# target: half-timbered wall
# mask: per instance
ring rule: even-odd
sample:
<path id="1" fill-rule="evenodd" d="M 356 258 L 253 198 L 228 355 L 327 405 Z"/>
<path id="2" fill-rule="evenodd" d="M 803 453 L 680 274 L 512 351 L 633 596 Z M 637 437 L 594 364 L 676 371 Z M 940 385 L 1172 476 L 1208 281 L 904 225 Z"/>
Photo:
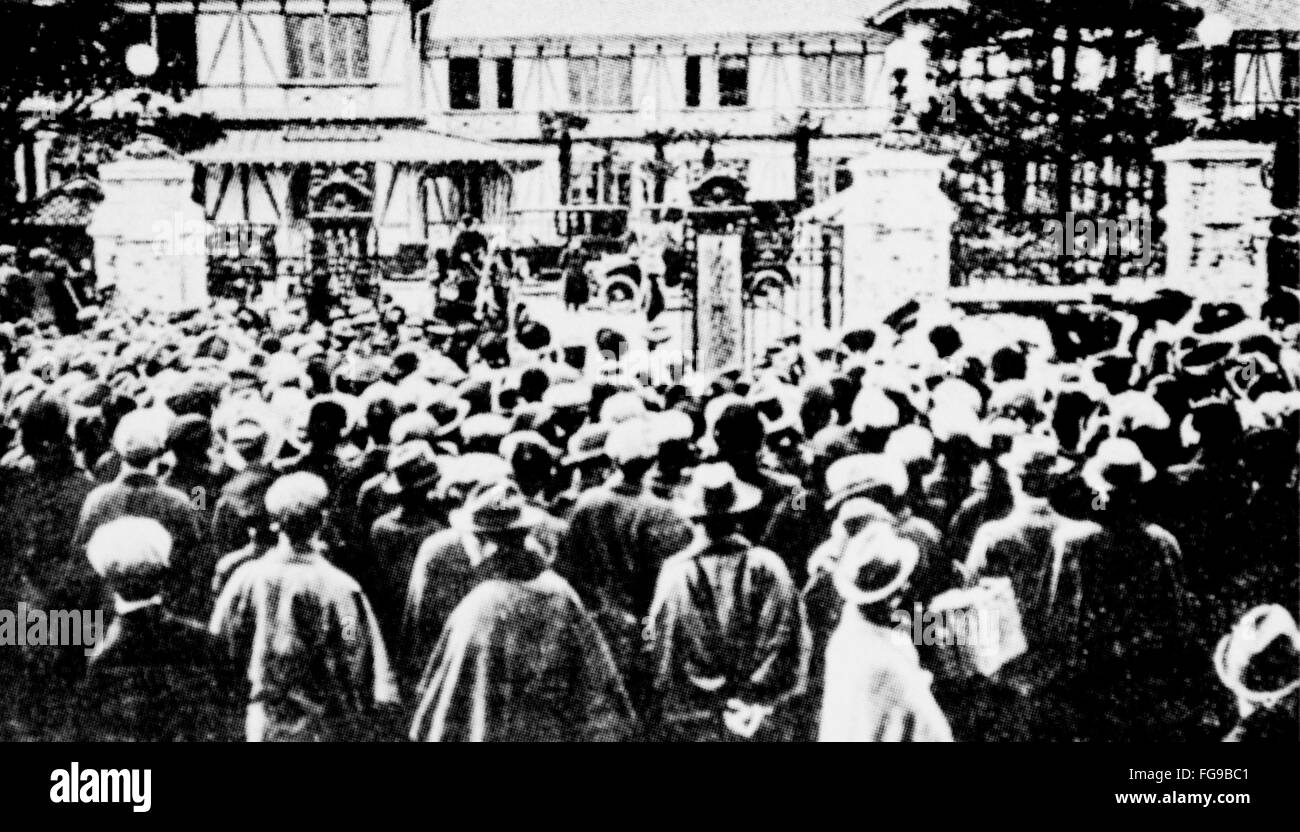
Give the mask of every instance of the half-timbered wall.
<path id="1" fill-rule="evenodd" d="M 404 0 L 173 0 L 161 3 L 132 0 L 123 4 L 129 12 L 161 15 L 194 14 L 198 87 L 190 102 L 193 109 L 210 112 L 225 119 L 386 119 L 418 117 L 418 85 L 409 6 Z"/>

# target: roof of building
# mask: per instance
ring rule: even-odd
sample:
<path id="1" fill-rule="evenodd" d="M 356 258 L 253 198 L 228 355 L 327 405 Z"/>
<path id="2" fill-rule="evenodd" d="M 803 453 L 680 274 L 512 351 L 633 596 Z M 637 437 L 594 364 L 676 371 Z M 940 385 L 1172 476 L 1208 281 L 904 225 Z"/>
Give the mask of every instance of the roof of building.
<path id="1" fill-rule="evenodd" d="M 531 166 L 546 160 L 550 151 L 545 148 L 489 142 L 413 128 L 326 127 L 290 127 L 279 129 L 246 129 L 228 130 L 222 139 L 207 147 L 187 155 L 190 160 L 202 163 L 249 163 L 272 164 L 308 162 L 336 163 L 359 162 L 496 162 Z"/>
<path id="2" fill-rule="evenodd" d="M 707 0 L 657 0 L 648 3 L 641 0 L 439 0 L 431 5 L 430 38 L 435 42 L 517 40 L 567 42 L 590 40 L 697 40 L 710 38 L 795 36 L 826 34 L 865 34 L 867 18 L 892 0 Z"/>

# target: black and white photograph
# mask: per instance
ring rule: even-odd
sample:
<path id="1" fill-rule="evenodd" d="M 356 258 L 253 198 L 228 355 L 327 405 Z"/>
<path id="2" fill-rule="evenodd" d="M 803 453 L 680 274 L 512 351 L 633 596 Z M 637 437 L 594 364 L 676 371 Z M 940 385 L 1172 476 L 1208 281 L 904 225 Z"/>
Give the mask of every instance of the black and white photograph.
<path id="1" fill-rule="evenodd" d="M 150 812 L 150 780 L 93 766 L 74 744 L 254 742 L 982 743 L 1211 745 L 1236 761 L 1209 768 L 1120 756 L 1094 802 L 1249 803 L 1254 769 L 1226 745 L 1300 741 L 1300 0 L 0 0 L 0 741 L 68 745 L 36 798 L 53 804 L 119 802 Z"/>

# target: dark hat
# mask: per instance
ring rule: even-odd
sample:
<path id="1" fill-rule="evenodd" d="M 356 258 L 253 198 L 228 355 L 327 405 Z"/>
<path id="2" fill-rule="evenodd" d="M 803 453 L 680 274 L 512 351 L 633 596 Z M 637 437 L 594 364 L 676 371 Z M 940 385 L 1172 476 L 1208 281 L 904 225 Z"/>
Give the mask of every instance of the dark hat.
<path id="1" fill-rule="evenodd" d="M 209 420 L 203 416 L 195 415 L 185 415 L 173 421 L 168 432 L 167 449 L 173 452 L 190 450 L 195 451 L 203 451 L 211 446 L 213 433 Z"/>
<path id="2" fill-rule="evenodd" d="M 540 524 L 545 518 L 545 513 L 531 506 L 513 482 L 504 482 L 491 487 L 476 497 L 470 499 L 462 509 L 454 513 L 452 520 L 455 527 L 473 534 L 488 536 L 530 530 Z"/>
<path id="3" fill-rule="evenodd" d="M 1234 347 L 1230 342 L 1222 341 L 1211 341 L 1195 345 L 1181 356 L 1180 365 L 1184 372 L 1194 375 L 1204 375 L 1217 366 L 1232 353 Z"/>
<path id="4" fill-rule="evenodd" d="M 527 350 L 539 350 L 544 349 L 550 345 L 552 339 L 550 329 L 544 325 L 531 321 L 526 321 L 519 327 L 517 338 L 518 343 Z"/>
<path id="5" fill-rule="evenodd" d="M 1203 303 L 1199 310 L 1198 317 L 1192 328 L 1195 333 L 1204 335 L 1221 332 L 1245 320 L 1247 316 L 1243 308 L 1240 304 L 1232 302 L 1222 303 Z"/>
<path id="6" fill-rule="evenodd" d="M 744 513 L 759 505 L 763 496 L 761 490 L 740 480 L 731 465 L 724 463 L 712 463 L 697 467 L 679 503 L 680 514 L 689 519 L 728 516 Z"/>
<path id="7" fill-rule="evenodd" d="M 439 478 L 439 471 L 436 457 L 429 443 L 423 440 L 411 440 L 401 444 L 390 452 L 387 465 L 388 475 L 383 481 L 381 488 L 386 494 L 395 495 L 409 491 L 433 489 Z"/>

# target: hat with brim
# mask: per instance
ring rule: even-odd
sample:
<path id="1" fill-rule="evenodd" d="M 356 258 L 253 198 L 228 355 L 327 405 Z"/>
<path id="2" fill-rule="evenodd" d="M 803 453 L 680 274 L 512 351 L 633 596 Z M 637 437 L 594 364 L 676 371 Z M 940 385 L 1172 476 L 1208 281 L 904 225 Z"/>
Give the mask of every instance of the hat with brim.
<path id="1" fill-rule="evenodd" d="M 1181 355 L 1179 363 L 1182 370 L 1190 375 L 1201 376 L 1209 373 L 1233 352 L 1234 345 L 1226 341 L 1212 341 L 1196 345 Z"/>
<path id="2" fill-rule="evenodd" d="M 1102 442 L 1094 456 L 1085 463 L 1082 472 L 1082 479 L 1097 493 L 1107 493 L 1115 487 L 1126 487 L 1147 483 L 1154 479 L 1157 470 L 1145 459 L 1138 445 L 1133 440 L 1112 438 Z"/>
<path id="3" fill-rule="evenodd" d="M 423 440 L 411 440 L 401 444 L 390 452 L 387 468 L 389 473 L 382 482 L 381 489 L 385 494 L 396 495 L 410 491 L 431 489 L 437 484 L 439 477 L 437 459 L 429 443 Z"/>
<path id="4" fill-rule="evenodd" d="M 1198 311 L 1198 318 L 1193 325 L 1192 330 L 1198 334 L 1214 334 L 1227 329 L 1245 320 L 1247 316 L 1242 306 L 1233 302 L 1223 303 L 1204 303 Z"/>
<path id="5" fill-rule="evenodd" d="M 688 519 L 731 516 L 744 513 L 758 506 L 763 498 L 761 490 L 739 480 L 733 468 L 728 463 L 713 463 L 697 467 L 678 505 L 680 513 Z"/>
<path id="6" fill-rule="evenodd" d="M 444 438 L 454 433 L 461 428 L 467 418 L 472 407 L 470 402 L 453 394 L 448 387 L 446 394 L 440 394 L 427 402 L 424 409 L 432 415 L 439 425 L 436 432 L 437 438 Z"/>
<path id="7" fill-rule="evenodd" d="M 884 524 L 874 524 L 848 541 L 834 574 L 834 584 L 846 605 L 856 607 L 874 604 L 890 599 L 908 583 L 920 560 L 920 550 L 915 543 L 901 538 Z"/>
<path id="8" fill-rule="evenodd" d="M 567 452 L 561 462 L 563 466 L 572 466 L 607 457 L 605 447 L 609 432 L 608 426 L 587 424 L 581 427 L 570 439 Z"/>
<path id="9" fill-rule="evenodd" d="M 1246 715 L 1258 708 L 1270 708 L 1300 685 L 1300 681 L 1293 681 L 1277 690 L 1269 691 L 1255 690 L 1247 686 L 1245 676 L 1250 663 L 1279 639 L 1289 642 L 1293 652 L 1300 652 L 1300 631 L 1291 613 L 1283 606 L 1276 604 L 1264 604 L 1249 610 L 1218 643 L 1213 655 L 1213 666 L 1222 683 L 1237 697 L 1240 710 Z"/>
<path id="10" fill-rule="evenodd" d="M 480 536 L 494 536 L 530 530 L 536 527 L 545 520 L 545 512 L 532 507 L 512 483 L 500 483 L 468 501 L 464 507 L 452 513 L 451 520 L 453 527 L 464 532 Z"/>
<path id="11" fill-rule="evenodd" d="M 888 489 L 895 498 L 902 496 L 908 489 L 909 480 L 905 465 L 897 457 L 881 454 L 856 454 L 838 459 L 828 467 L 825 474 L 827 493 L 827 510 L 833 510 L 846 500 L 883 488 Z"/>

